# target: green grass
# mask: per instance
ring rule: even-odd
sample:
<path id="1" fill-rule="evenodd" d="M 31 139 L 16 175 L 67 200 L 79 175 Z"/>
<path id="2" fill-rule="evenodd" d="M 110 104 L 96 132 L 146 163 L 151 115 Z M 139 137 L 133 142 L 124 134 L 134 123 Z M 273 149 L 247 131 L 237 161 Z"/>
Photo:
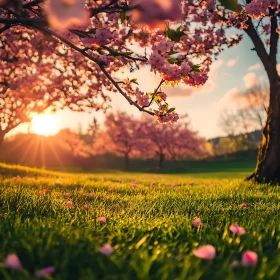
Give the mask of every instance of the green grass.
<path id="1" fill-rule="evenodd" d="M 1 181 L 0 186 L 0 262 L 4 262 L 8 253 L 16 253 L 21 260 L 25 270 L 18 272 L 0 268 L 0 279 L 32 279 L 33 271 L 53 264 L 56 268 L 56 274 L 48 279 L 71 279 L 75 280 L 92 279 L 120 280 L 137 279 L 157 279 L 161 280 L 198 279 L 279 279 L 280 271 L 280 218 L 279 214 L 280 204 L 280 190 L 279 186 L 260 185 L 244 182 L 240 177 L 247 175 L 248 171 L 241 174 L 234 169 L 215 173 L 211 172 L 170 175 L 129 173 L 71 174 L 0 164 Z M 234 260 L 240 260 L 243 252 L 247 250 L 253 250 L 259 255 L 259 262 L 253 267 L 244 267 L 230 268 L 229 264 Z M 217 257 L 211 261 L 202 260 L 195 257 L 192 252 L 195 247 L 211 243 L 217 250 Z M 246 229 L 246 235 L 236 237 L 228 229 L 232 223 L 237 223 Z M 110 257 L 98 253 L 98 249 L 106 243 L 111 243 L 115 251 Z M 203 226 L 197 229 L 192 226 L 192 220 L 196 217 L 202 217 Z M 107 216 L 107 224 L 102 224 L 95 219 L 100 216 Z M 18 174 L 24 177 L 20 182 L 11 177 Z M 73 207 L 66 207 L 66 201 L 73 201 Z M 37 192 L 46 188 L 46 194 L 42 196 Z M 247 208 L 240 208 L 241 203 L 247 203 Z M 138 186 L 131 186 L 130 182 L 136 182 Z M 88 197 L 89 192 L 93 194 L 92 198 Z M 83 209 L 86 203 L 88 210 Z M 68 196 L 62 195 L 69 192 Z"/>

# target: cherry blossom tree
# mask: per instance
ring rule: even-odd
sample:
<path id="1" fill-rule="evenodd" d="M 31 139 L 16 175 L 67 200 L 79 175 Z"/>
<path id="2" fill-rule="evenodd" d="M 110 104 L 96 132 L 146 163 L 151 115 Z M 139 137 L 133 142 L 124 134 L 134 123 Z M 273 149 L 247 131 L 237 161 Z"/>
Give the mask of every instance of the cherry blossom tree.
<path id="1" fill-rule="evenodd" d="M 174 124 L 165 124 L 165 125 L 158 123 L 156 124 L 151 121 L 149 117 L 144 117 L 141 121 L 143 132 L 142 138 L 146 145 L 145 152 L 152 157 L 155 156 L 158 158 L 158 163 L 157 167 L 159 170 L 163 167 L 163 163 L 166 158 L 172 159 L 174 160 L 190 158 L 198 158 L 207 154 L 206 150 L 204 148 L 205 140 L 199 136 L 196 132 L 192 131 L 189 127 L 189 123 L 186 121 Z"/>
<path id="2" fill-rule="evenodd" d="M 92 150 L 78 135 L 69 129 L 64 129 L 59 131 L 58 137 L 62 139 L 65 146 L 71 151 L 72 155 L 78 158 L 88 158 L 92 154 Z"/>
<path id="3" fill-rule="evenodd" d="M 97 134 L 94 144 L 94 149 L 95 154 L 101 153 L 102 154 L 109 152 L 124 157 L 124 162 L 125 170 L 128 170 L 129 164 L 129 158 L 132 156 L 141 156 L 141 152 L 145 150 L 145 141 L 143 141 L 142 133 L 143 129 L 141 123 L 131 116 L 123 112 L 119 112 L 115 114 L 111 113 L 107 115 L 104 124 L 104 130 L 100 131 Z"/>
<path id="4" fill-rule="evenodd" d="M 227 36 L 226 30 L 230 28 L 239 29 L 250 37 L 254 45 L 254 49 L 261 60 L 268 75 L 270 86 L 270 101 L 267 122 L 264 128 L 262 146 L 260 150 L 258 164 L 255 172 L 250 178 L 259 181 L 280 181 L 280 149 L 278 144 L 280 140 L 280 125 L 279 76 L 276 69 L 279 32 L 279 4 L 277 0 L 207 0 L 175 0 L 171 1 L 147 0 L 140 1 L 136 0 L 78 0 L 74 1 L 64 0 L 11 0 L 1 0 L 0 5 L 0 34 L 5 38 L 16 30 L 23 33 L 26 29 L 42 33 L 44 42 L 51 41 L 61 46 L 66 52 L 65 57 L 71 59 L 74 55 L 84 60 L 84 71 L 89 71 L 94 78 L 90 80 L 95 91 L 101 95 L 107 96 L 108 91 L 117 91 L 132 105 L 140 110 L 156 117 L 158 121 L 163 123 L 174 122 L 178 121 L 178 116 L 174 108 L 170 108 L 166 100 L 168 95 L 161 90 L 161 84 L 173 84 L 184 83 L 191 86 L 199 86 L 204 84 L 208 78 L 209 67 L 215 57 L 226 47 L 230 47 L 238 43 L 242 39 L 243 34 Z M 161 79 L 158 87 L 150 92 L 143 92 L 135 79 L 119 79 L 118 70 L 127 68 L 132 71 L 144 65 L 148 65 Z M 24 56 L 29 52 L 23 49 Z M 4 44 L 2 48 L 6 48 L 8 44 Z"/>
<path id="5" fill-rule="evenodd" d="M 0 148 L 6 134 L 20 124 L 26 122 L 30 122 L 32 117 L 43 112 L 47 109 L 56 110 L 66 107 L 76 111 L 83 111 L 87 109 L 105 109 L 106 105 L 103 106 L 105 97 L 97 96 L 95 88 L 91 88 L 90 76 L 83 65 L 83 61 L 73 57 L 65 59 L 65 51 L 58 45 L 52 42 L 44 42 L 44 37 L 41 33 L 27 30 L 24 32 L 10 29 L 5 36 L 0 36 L 0 43 L 1 47 L 0 58 L 1 77 L 0 84 Z"/>

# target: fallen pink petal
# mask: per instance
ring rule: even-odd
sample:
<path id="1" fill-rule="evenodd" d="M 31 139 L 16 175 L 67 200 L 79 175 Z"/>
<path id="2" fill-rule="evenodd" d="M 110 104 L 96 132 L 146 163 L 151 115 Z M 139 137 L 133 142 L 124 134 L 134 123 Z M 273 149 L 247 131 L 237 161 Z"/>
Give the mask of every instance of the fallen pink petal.
<path id="1" fill-rule="evenodd" d="M 242 227 L 241 227 L 237 224 L 232 224 L 229 228 L 231 232 L 232 232 L 237 235 L 242 235 L 246 233 L 245 229 Z"/>
<path id="2" fill-rule="evenodd" d="M 195 218 L 192 222 L 192 224 L 196 227 L 198 227 L 202 225 L 201 218 Z"/>
<path id="3" fill-rule="evenodd" d="M 106 217 L 98 217 L 97 220 L 102 223 L 106 223 L 107 220 Z"/>
<path id="4" fill-rule="evenodd" d="M 241 208 L 246 208 L 247 206 L 247 204 L 246 203 L 242 203 L 241 206 Z"/>
<path id="5" fill-rule="evenodd" d="M 239 262 L 236 260 L 235 260 L 231 262 L 229 266 L 232 268 L 234 268 L 238 266 L 239 266 Z"/>
<path id="6" fill-rule="evenodd" d="M 49 266 L 51 267 L 47 267 L 42 269 L 35 272 L 35 276 L 38 278 L 43 278 L 51 275 L 55 273 L 55 267 L 53 266 Z"/>
<path id="7" fill-rule="evenodd" d="M 69 201 L 65 204 L 69 207 L 72 207 L 73 205 L 74 204 L 70 201 Z"/>
<path id="8" fill-rule="evenodd" d="M 14 270 L 20 270 L 22 269 L 22 265 L 17 255 L 15 254 L 9 254 L 6 259 L 4 265 L 4 267 Z"/>
<path id="9" fill-rule="evenodd" d="M 205 245 L 193 250 L 193 254 L 197 257 L 202 259 L 211 260 L 215 258 L 216 254 L 216 250 L 212 245 L 208 244 L 209 245 Z"/>
<path id="10" fill-rule="evenodd" d="M 254 266 L 258 261 L 258 257 L 257 253 L 256 253 L 253 251 L 248 250 L 243 253 L 242 258 L 241 264 L 246 267 L 250 266 Z"/>
<path id="11" fill-rule="evenodd" d="M 111 255 L 114 251 L 113 247 L 109 244 L 106 244 L 102 246 L 98 251 L 100 253 L 104 255 L 108 255 L 107 256 Z"/>

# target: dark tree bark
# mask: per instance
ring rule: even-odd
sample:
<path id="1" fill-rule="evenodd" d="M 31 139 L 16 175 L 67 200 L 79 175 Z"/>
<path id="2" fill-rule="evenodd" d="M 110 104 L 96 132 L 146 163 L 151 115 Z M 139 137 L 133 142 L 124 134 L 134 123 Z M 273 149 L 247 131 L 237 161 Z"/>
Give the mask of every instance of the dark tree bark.
<path id="1" fill-rule="evenodd" d="M 125 159 L 124 157 L 125 161 L 124 163 L 125 167 L 125 171 L 128 171 L 129 163 L 129 154 L 125 154 Z"/>
<path id="2" fill-rule="evenodd" d="M 161 154 L 158 154 L 159 158 L 157 168 L 159 170 L 161 170 L 163 166 L 164 158 L 165 160 L 165 155 L 163 153 L 159 153 Z"/>
<path id="3" fill-rule="evenodd" d="M 266 124 L 263 130 L 262 137 L 262 142 L 259 151 L 256 169 L 252 175 L 247 178 L 247 180 L 252 180 L 261 183 L 280 183 L 280 78 L 277 72 L 276 66 L 277 64 L 276 58 L 277 54 L 278 35 L 276 31 L 277 25 L 277 19 L 272 17 L 271 24 L 271 36 L 270 41 L 271 43 L 269 55 L 266 51 L 262 42 L 253 26 L 251 20 L 249 23 L 249 27 L 246 31 L 254 44 L 255 49 L 263 64 L 268 76 L 270 88 L 270 99 Z"/>
<path id="4" fill-rule="evenodd" d="M 262 183 L 280 183 L 280 84 L 279 80 L 270 85 L 270 102 L 268 110 L 268 116 L 267 121 L 262 134 L 262 142 L 259 151 L 256 169 L 254 173 L 246 179 L 252 179 L 257 182 Z"/>
<path id="5" fill-rule="evenodd" d="M 1 157 L 2 153 L 2 149 L 5 133 L 4 132 L 0 131 L 0 159 Z"/>

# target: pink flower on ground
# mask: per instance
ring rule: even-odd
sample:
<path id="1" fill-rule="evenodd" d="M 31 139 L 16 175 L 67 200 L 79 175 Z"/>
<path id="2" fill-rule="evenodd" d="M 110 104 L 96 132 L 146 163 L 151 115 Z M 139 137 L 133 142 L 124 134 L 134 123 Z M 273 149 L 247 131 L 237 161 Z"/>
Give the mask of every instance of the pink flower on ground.
<path id="1" fill-rule="evenodd" d="M 100 253 L 108 256 L 112 254 L 114 251 L 113 247 L 109 244 L 106 244 L 102 246 L 98 251 Z"/>
<path id="2" fill-rule="evenodd" d="M 71 194 L 67 193 L 64 193 L 63 196 L 65 197 L 67 197 Z"/>
<path id="3" fill-rule="evenodd" d="M 239 226 L 238 224 L 232 224 L 229 228 L 231 232 L 235 233 L 233 234 L 242 235 L 246 233 L 246 232 L 244 228 Z"/>
<path id="4" fill-rule="evenodd" d="M 81 196 L 83 194 L 83 190 L 80 190 L 79 193 Z"/>
<path id="5" fill-rule="evenodd" d="M 106 223 L 106 217 L 98 217 L 97 220 L 102 223 Z"/>
<path id="6" fill-rule="evenodd" d="M 242 203 L 241 206 L 241 208 L 246 208 L 247 206 L 247 204 L 246 203 Z"/>
<path id="7" fill-rule="evenodd" d="M 18 174 L 16 178 L 19 182 L 20 181 L 22 180 L 22 176 L 21 178 Z"/>
<path id="8" fill-rule="evenodd" d="M 20 270 L 22 269 L 22 265 L 17 255 L 13 254 L 9 254 L 6 259 L 4 265 L 4 267 L 14 270 Z"/>
<path id="9" fill-rule="evenodd" d="M 92 192 L 91 194 L 90 192 L 88 195 L 89 198 L 92 198 L 93 196 Z"/>
<path id="10" fill-rule="evenodd" d="M 208 244 L 209 245 L 202 246 L 198 248 L 193 250 L 193 254 L 197 257 L 202 259 L 211 260 L 215 258 L 216 254 L 216 250 L 212 245 Z"/>
<path id="11" fill-rule="evenodd" d="M 201 218 L 195 218 L 192 222 L 192 224 L 196 227 L 198 227 L 202 225 L 201 220 Z"/>
<path id="12" fill-rule="evenodd" d="M 69 207 L 72 207 L 73 205 L 74 204 L 70 201 L 69 201 L 65 204 Z"/>
<path id="13" fill-rule="evenodd" d="M 84 205 L 84 209 L 87 210 L 88 209 L 88 205 Z"/>
<path id="14" fill-rule="evenodd" d="M 55 271 L 55 267 L 53 266 L 49 266 L 51 267 L 47 267 L 35 272 L 35 276 L 38 278 L 43 278 L 47 276 L 52 275 Z"/>
<path id="15" fill-rule="evenodd" d="M 241 264 L 246 267 L 255 265 L 258 261 L 258 256 L 255 252 L 251 251 L 248 250 L 243 253 L 242 258 Z"/>

